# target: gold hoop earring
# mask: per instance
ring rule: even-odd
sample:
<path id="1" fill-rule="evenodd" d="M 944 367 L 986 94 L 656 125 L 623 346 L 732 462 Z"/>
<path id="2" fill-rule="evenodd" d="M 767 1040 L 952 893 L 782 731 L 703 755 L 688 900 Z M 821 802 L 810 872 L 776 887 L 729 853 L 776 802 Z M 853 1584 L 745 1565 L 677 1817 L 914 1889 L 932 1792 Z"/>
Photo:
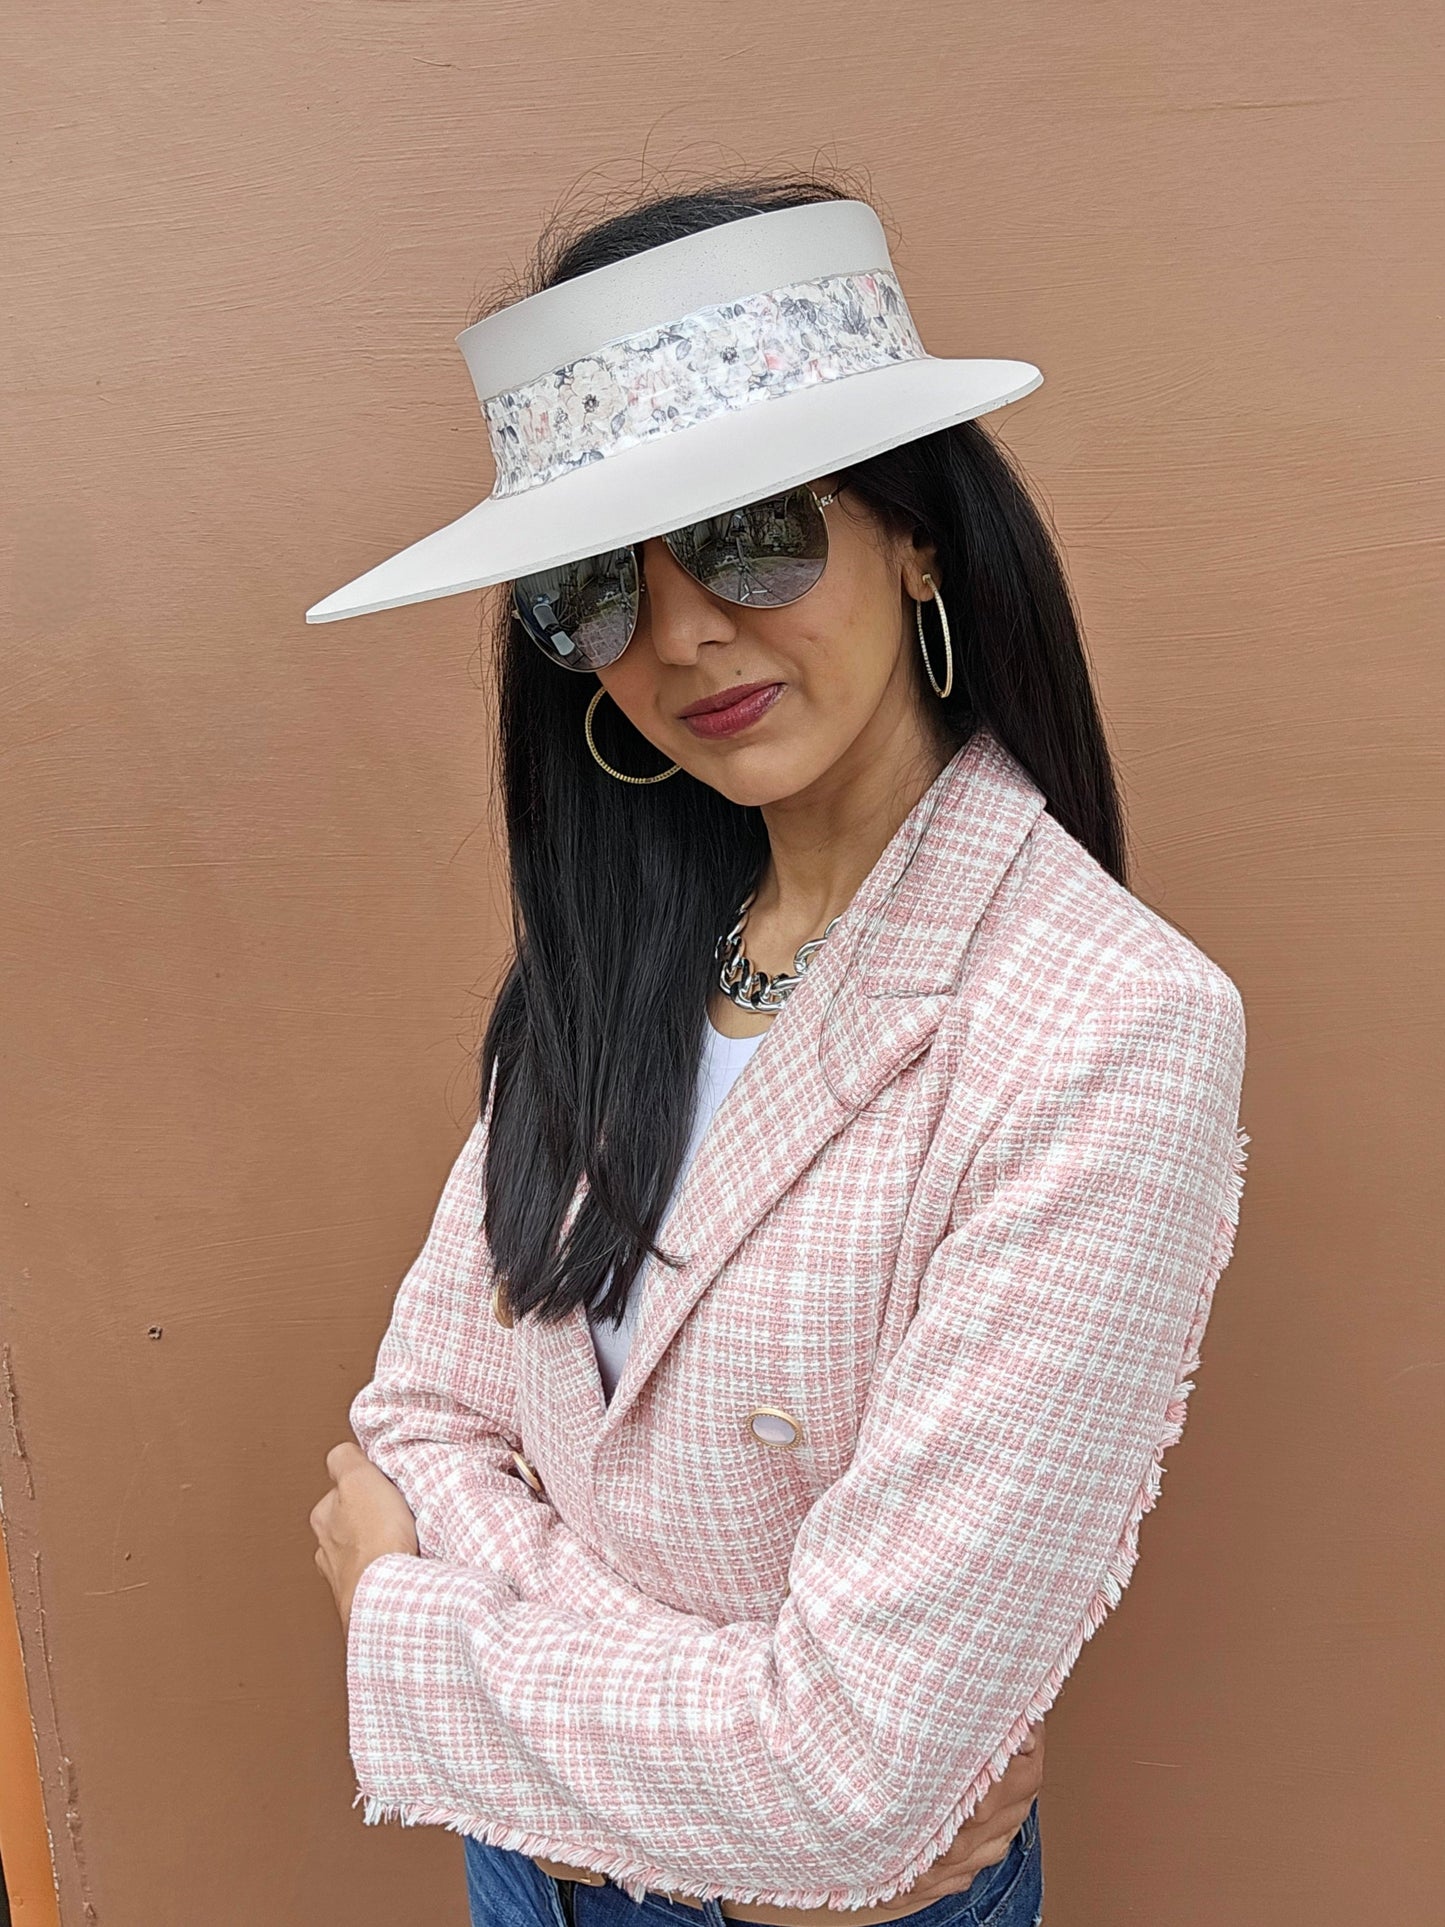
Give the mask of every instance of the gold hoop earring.
<path id="1" fill-rule="evenodd" d="M 600 685 L 587 707 L 584 722 L 584 729 L 588 747 L 594 759 L 607 774 L 622 782 L 636 784 L 647 784 L 660 781 L 676 773 L 681 766 L 675 763 L 668 768 L 652 776 L 633 776 L 615 769 L 603 759 L 596 746 L 592 732 L 592 718 L 596 707 L 606 692 L 604 687 Z"/>
<path id="2" fill-rule="evenodd" d="M 949 623 L 941 595 L 935 585 L 932 599 L 937 606 L 944 639 L 947 666 L 944 683 L 941 687 L 935 679 L 929 660 L 924 634 L 922 614 L 923 599 L 915 599 L 915 617 L 919 644 L 929 681 L 935 692 L 941 698 L 947 698 L 951 691 L 953 682 L 953 656 Z M 921 579 L 925 582 L 932 583 L 932 575 L 925 573 Z"/>

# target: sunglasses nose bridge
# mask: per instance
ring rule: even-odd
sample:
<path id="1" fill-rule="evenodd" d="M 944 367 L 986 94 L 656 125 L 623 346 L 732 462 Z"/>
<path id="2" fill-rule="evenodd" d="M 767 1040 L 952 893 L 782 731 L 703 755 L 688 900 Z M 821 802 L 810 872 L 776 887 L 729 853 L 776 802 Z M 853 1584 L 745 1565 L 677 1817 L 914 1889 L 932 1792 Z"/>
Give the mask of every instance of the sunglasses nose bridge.
<path id="1" fill-rule="evenodd" d="M 683 554 L 679 553 L 679 548 L 689 535 L 691 531 L 690 526 L 671 530 L 631 545 L 637 566 L 639 586 L 642 593 L 647 593 L 647 583 L 645 549 L 653 542 L 660 543 L 672 561 L 695 583 L 706 590 L 709 586 L 688 563 Z"/>
<path id="2" fill-rule="evenodd" d="M 643 551 L 650 542 L 659 542 L 669 558 L 694 587 L 726 605 L 732 605 L 734 599 L 719 590 L 716 585 L 699 573 L 679 550 L 692 534 L 694 525 L 688 525 L 632 545 L 636 562 L 639 599 L 649 598 L 646 563 Z"/>
<path id="3" fill-rule="evenodd" d="M 676 551 L 672 538 L 686 531 L 670 531 L 636 544 L 639 613 L 633 632 L 646 620 L 651 647 L 661 660 L 692 661 L 704 645 L 730 639 L 734 633 L 729 597 L 720 594 Z M 670 577 L 660 558 L 664 551 L 678 574 Z M 656 543 L 651 556 L 651 584 L 644 550 Z"/>

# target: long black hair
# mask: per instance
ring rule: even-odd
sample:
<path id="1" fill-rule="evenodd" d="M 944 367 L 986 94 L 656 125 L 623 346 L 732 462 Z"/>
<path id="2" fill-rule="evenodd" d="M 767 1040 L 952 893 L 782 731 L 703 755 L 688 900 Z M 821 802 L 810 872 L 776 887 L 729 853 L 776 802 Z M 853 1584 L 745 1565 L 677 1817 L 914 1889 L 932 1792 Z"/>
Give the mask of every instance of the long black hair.
<path id="1" fill-rule="evenodd" d="M 654 1241 L 687 1145 L 716 942 L 765 868 L 769 845 L 761 810 L 737 805 L 684 770 L 656 785 L 622 785 L 588 753 L 582 722 L 596 679 L 560 671 L 520 629 L 507 596 L 497 610 L 500 778 L 509 851 L 515 952 L 487 1024 L 480 1054 L 482 1106 L 492 1097 L 483 1226 L 510 1314 L 558 1322 L 581 1304 L 620 1320 L 632 1275 L 648 1254 L 672 1262 Z M 846 481 L 888 527 L 922 531 L 935 542 L 948 595 L 955 656 L 954 690 L 940 718 L 956 748 L 986 726 L 1039 784 L 1051 813 L 1120 883 L 1127 879 L 1120 804 L 1069 589 L 1051 533 L 1008 456 L 976 420 L 910 442 L 846 469 Z M 723 222 L 820 200 L 861 197 L 823 180 L 767 178 L 653 195 L 579 228 L 543 235 L 527 284 L 508 301 Z M 593 733 L 612 766 L 649 775 L 665 762 L 612 704 L 600 704 Z M 564 1241 L 559 1234 L 580 1175 L 587 1193 Z"/>

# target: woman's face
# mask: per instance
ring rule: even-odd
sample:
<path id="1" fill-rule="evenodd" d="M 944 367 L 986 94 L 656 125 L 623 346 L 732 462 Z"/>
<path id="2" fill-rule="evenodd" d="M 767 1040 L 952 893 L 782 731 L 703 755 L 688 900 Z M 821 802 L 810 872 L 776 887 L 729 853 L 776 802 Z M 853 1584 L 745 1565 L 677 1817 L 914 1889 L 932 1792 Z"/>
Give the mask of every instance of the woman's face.
<path id="1" fill-rule="evenodd" d="M 901 762 L 938 738 L 937 704 L 922 677 L 911 597 L 930 597 L 925 570 L 942 589 L 933 550 L 889 531 L 847 486 L 824 510 L 829 534 L 828 562 L 820 581 L 799 600 L 778 609 L 739 607 L 710 594 L 677 563 L 660 535 L 636 545 L 645 585 L 635 633 L 619 660 L 596 673 L 625 717 L 666 757 L 742 806 L 763 806 L 797 794 L 835 768 L 840 775 L 878 756 Z M 699 699 L 756 684 L 781 685 L 776 698 L 756 719 L 728 735 L 701 735 L 679 713 Z M 926 618 L 936 674 L 942 676 L 936 616 Z M 811 484 L 819 495 L 827 494 L 838 478 L 827 476 Z"/>

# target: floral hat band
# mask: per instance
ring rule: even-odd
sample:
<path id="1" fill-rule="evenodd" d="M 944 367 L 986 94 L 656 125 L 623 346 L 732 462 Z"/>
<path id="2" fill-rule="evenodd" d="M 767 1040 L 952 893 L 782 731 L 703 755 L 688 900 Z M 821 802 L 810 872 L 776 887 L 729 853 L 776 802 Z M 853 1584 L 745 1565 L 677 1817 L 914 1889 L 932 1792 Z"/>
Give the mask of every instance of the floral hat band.
<path id="1" fill-rule="evenodd" d="M 308 622 L 331 621 L 478 589 L 633 543 L 782 491 L 1018 399 L 1042 383 L 1041 371 L 1025 360 L 934 357 L 923 345 L 894 269 L 881 221 L 866 201 L 824 200 L 728 221 L 583 273 L 500 308 L 456 336 L 477 396 L 496 468 L 493 491 L 457 518 L 390 556 L 305 611 Z"/>
<path id="2" fill-rule="evenodd" d="M 785 395 L 799 388 L 926 355 L 894 272 L 875 269 L 817 277 L 700 309 L 673 322 L 624 337 L 521 385 L 482 400 L 497 472 L 495 495 L 510 495 L 653 437 L 685 429 L 720 413 Z"/>

